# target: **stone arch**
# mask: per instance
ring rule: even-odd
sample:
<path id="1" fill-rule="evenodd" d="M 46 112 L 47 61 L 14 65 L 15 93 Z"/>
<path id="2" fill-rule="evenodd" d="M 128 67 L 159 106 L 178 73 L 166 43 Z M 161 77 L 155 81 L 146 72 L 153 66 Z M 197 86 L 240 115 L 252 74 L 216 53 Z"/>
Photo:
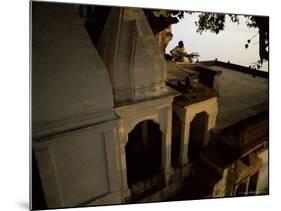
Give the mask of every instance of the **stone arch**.
<path id="1" fill-rule="evenodd" d="M 155 116 L 144 117 L 133 121 L 129 123 L 128 122 L 126 126 L 125 126 L 123 130 L 124 130 L 123 133 L 124 145 L 126 145 L 128 141 L 128 135 L 136 126 L 137 125 L 142 122 L 147 121 L 151 121 L 155 123 L 156 124 L 160 125 L 160 128 L 161 132 L 164 132 L 162 128 L 161 130 L 161 126 L 158 116 L 154 115 Z"/>
<path id="2" fill-rule="evenodd" d="M 129 188 L 135 183 L 149 178 L 161 172 L 162 145 L 162 131 L 160 130 L 160 126 L 157 122 L 150 119 L 146 119 L 136 124 L 132 130 L 128 134 L 128 140 L 125 146 L 126 165 L 127 179 L 127 183 Z"/>
<path id="3" fill-rule="evenodd" d="M 208 128 L 209 114 L 205 111 L 201 111 L 203 112 L 196 113 L 192 119 L 191 118 L 190 127 L 188 154 L 188 157 L 190 161 L 192 161 L 198 158 L 202 149 L 206 144 L 208 140 Z"/>
<path id="4" fill-rule="evenodd" d="M 214 127 L 215 129 L 216 124 L 216 120 L 218 111 L 218 105 L 217 98 L 211 98 L 211 99 L 189 106 L 188 106 L 186 110 L 187 116 L 185 121 L 190 122 L 193 120 L 198 113 L 204 112 L 209 115 L 208 116 L 207 127 L 207 132 L 204 144 L 204 146 L 207 146 L 209 143 L 209 134 Z"/>

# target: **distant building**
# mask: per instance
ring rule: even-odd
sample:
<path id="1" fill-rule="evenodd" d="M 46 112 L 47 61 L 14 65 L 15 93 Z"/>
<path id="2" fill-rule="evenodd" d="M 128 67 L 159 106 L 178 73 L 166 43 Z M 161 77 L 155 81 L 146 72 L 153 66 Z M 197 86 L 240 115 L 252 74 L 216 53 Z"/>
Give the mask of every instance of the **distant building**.
<path id="1" fill-rule="evenodd" d="M 237 65 L 224 63 L 217 61 L 201 62 L 194 64 L 179 64 L 165 61 L 142 9 L 119 8 L 103 9 L 94 7 L 65 4 L 32 2 L 32 164 L 32 209 L 70 207 L 199 198 L 264 194 L 268 192 L 268 74 Z M 99 9 L 108 11 L 108 18 L 101 20 L 102 25 L 94 25 L 92 17 L 99 13 Z"/>

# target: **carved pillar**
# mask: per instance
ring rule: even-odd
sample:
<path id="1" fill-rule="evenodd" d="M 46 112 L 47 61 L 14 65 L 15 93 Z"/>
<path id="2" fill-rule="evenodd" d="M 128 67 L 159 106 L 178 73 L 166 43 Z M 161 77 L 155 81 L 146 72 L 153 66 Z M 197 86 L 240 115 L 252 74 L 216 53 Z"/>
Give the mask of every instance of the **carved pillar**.
<path id="1" fill-rule="evenodd" d="M 179 157 L 179 161 L 182 166 L 186 165 L 189 161 L 188 156 L 188 147 L 189 143 L 190 129 L 190 124 L 193 119 L 195 115 L 187 112 L 189 111 L 187 110 L 185 110 L 185 117 L 183 122 L 182 120 L 181 136 L 180 153 Z"/>
<path id="2" fill-rule="evenodd" d="M 106 131 L 105 133 L 104 131 L 105 147 L 106 154 L 107 160 L 107 167 L 109 183 L 110 192 L 114 192 L 120 190 L 120 185 L 121 187 L 120 180 L 120 172 L 118 172 L 120 163 L 116 160 L 117 155 L 116 150 L 116 146 L 114 142 L 116 139 L 113 137 L 116 135 L 115 131 Z"/>
<path id="3" fill-rule="evenodd" d="M 165 176 L 165 179 L 166 185 L 169 180 L 172 172 L 171 161 L 171 143 L 172 129 L 171 131 L 172 125 L 172 110 L 171 106 L 168 106 L 165 110 L 166 112 L 164 113 L 165 117 L 164 126 L 166 127 L 161 129 L 162 133 L 162 169 Z"/>
<path id="4" fill-rule="evenodd" d="M 182 165 L 184 165 L 188 163 L 189 162 L 187 153 L 188 153 L 189 134 L 190 130 L 190 122 L 188 122 L 184 121 L 183 123 L 182 121 L 181 132 L 181 141 L 180 146 L 179 163 Z"/>
<path id="5" fill-rule="evenodd" d="M 120 160 L 122 180 L 122 200 L 126 200 L 125 201 L 130 197 L 131 193 L 130 189 L 128 188 L 127 179 L 127 169 L 126 158 L 126 154 L 125 147 L 128 141 L 128 134 L 124 134 L 124 130 L 123 125 L 122 126 L 120 122 L 119 124 L 118 130 L 119 134 L 119 138 L 120 144 L 119 143 L 120 149 Z"/>

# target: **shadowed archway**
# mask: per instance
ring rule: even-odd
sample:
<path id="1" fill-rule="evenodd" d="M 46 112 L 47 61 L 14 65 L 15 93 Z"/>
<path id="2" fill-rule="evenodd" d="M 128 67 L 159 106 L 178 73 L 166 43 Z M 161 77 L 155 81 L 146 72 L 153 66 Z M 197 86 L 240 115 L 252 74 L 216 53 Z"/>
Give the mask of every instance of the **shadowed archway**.
<path id="1" fill-rule="evenodd" d="M 134 128 L 128 135 L 128 141 L 125 147 L 126 154 L 127 174 L 128 186 L 131 187 L 135 183 L 153 176 L 161 172 L 161 142 L 162 134 L 160 130 L 159 125 L 155 123 L 151 120 L 147 120 L 137 124 Z"/>
<path id="2" fill-rule="evenodd" d="M 190 136 L 188 152 L 188 157 L 190 161 L 196 160 L 200 155 L 200 153 L 204 145 L 205 140 L 207 137 L 207 133 L 208 121 L 209 115 L 205 112 L 201 112 L 197 114 L 196 115 L 190 124 Z"/>

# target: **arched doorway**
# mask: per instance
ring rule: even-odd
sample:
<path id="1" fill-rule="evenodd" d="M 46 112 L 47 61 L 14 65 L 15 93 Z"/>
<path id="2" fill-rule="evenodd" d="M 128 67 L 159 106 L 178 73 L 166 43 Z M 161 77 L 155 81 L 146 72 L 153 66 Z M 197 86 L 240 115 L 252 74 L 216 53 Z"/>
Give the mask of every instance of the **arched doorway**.
<path id="1" fill-rule="evenodd" d="M 197 114 L 196 115 L 192 121 L 191 120 L 190 127 L 189 145 L 188 150 L 188 157 L 190 161 L 196 160 L 199 156 L 202 149 L 204 145 L 204 142 L 207 137 L 207 131 L 208 119 L 208 115 L 206 112 L 202 112 Z"/>
<path id="2" fill-rule="evenodd" d="M 236 196 L 239 196 L 237 197 L 241 196 L 245 196 L 246 194 L 246 184 L 244 183 L 242 183 L 237 187 L 236 192 Z"/>
<path id="3" fill-rule="evenodd" d="M 160 130 L 159 125 L 150 120 L 147 120 L 137 124 L 134 128 L 128 135 L 128 141 L 125 147 L 126 154 L 127 176 L 128 183 L 129 189 L 135 183 L 140 181 L 145 180 L 161 172 L 161 142 L 162 134 Z"/>

